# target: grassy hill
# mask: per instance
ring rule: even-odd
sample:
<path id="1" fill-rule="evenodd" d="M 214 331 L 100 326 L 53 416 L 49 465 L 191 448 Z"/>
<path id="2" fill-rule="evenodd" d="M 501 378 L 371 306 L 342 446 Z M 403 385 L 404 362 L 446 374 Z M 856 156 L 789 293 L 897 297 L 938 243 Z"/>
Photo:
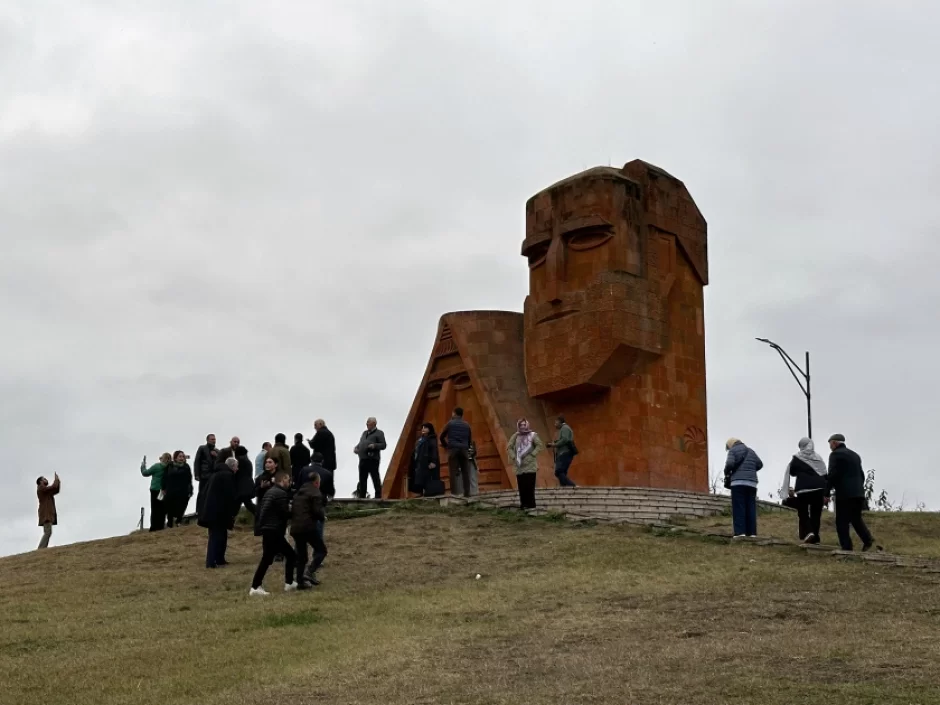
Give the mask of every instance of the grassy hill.
<path id="1" fill-rule="evenodd" d="M 273 566 L 265 586 L 279 589 L 270 598 L 248 598 L 248 585 L 258 557 L 258 540 L 241 528 L 230 542 L 230 567 L 214 571 L 203 569 L 205 535 L 195 527 L 69 546 L 0 560 L 0 703 L 50 705 L 169 704 L 436 703 L 940 703 L 940 575 L 805 555 L 801 550 L 723 544 L 695 538 L 657 537 L 636 528 L 586 526 L 472 510 L 428 511 L 400 509 L 381 515 L 329 523 L 330 553 L 320 589 L 284 595 L 280 565 Z M 911 532 L 909 514 L 879 520 L 880 539 L 896 546 Z M 917 516 L 917 532 L 940 533 L 940 517 Z"/>

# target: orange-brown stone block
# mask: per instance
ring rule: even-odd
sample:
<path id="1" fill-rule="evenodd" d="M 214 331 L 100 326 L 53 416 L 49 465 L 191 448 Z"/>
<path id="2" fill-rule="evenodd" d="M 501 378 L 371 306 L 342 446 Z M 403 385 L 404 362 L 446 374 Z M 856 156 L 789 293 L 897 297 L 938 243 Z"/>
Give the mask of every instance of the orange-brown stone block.
<path id="1" fill-rule="evenodd" d="M 554 437 L 553 418 L 562 413 L 572 427 L 579 450 L 568 475 L 580 485 L 643 486 L 707 492 L 708 476 L 703 289 L 707 281 L 707 224 L 682 182 L 656 167 L 636 159 L 620 169 L 600 167 L 576 174 L 536 194 L 526 203 L 526 230 L 521 250 L 529 265 L 529 292 L 522 312 L 470 311 L 443 315 L 430 360 L 386 475 L 383 495 L 405 497 L 411 453 L 422 423 L 429 420 L 440 431 L 455 406 L 463 407 L 477 445 L 481 492 L 515 487 L 515 475 L 505 447 L 519 417 L 525 416 L 546 441 Z M 538 486 L 556 485 L 550 452 L 540 456 Z"/>

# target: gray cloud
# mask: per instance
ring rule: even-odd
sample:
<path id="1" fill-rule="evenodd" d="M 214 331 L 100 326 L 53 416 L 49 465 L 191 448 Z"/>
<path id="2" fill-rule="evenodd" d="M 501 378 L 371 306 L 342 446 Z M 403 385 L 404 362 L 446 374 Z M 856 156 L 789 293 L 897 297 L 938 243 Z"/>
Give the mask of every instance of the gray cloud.
<path id="1" fill-rule="evenodd" d="M 932 39 L 940 11 L 924 3 L 885 11 L 882 3 L 732 2 L 723 5 L 591 3 L 383 3 L 360 0 L 326 10 L 301 3 L 157 3 L 131 6 L 106 2 L 51 8 L 16 1 L 0 10 L 0 290 L 5 344 L 0 347 L 0 445 L 5 457 L 0 554 L 30 549 L 36 541 L 34 477 L 58 469 L 63 477 L 61 542 L 116 534 L 132 528 L 148 486 L 136 472 L 141 456 L 182 447 L 191 453 L 209 430 L 224 439 L 236 432 L 253 450 L 276 432 L 309 432 L 314 418 L 324 416 L 338 436 L 342 458 L 370 414 L 395 438 L 410 405 L 441 313 L 454 309 L 521 308 L 528 281 L 519 249 L 526 197 L 578 169 L 641 157 L 684 179 L 709 222 L 712 284 L 706 291 L 711 463 L 721 465 L 723 438 L 738 435 L 761 451 L 769 467 L 760 492 L 769 492 L 805 425 L 802 398 L 777 357 L 752 339 L 771 336 L 795 354 L 811 348 L 815 375 L 817 437 L 842 430 L 894 495 L 940 507 L 940 492 L 925 463 L 938 387 L 932 359 L 939 342 L 932 317 L 940 293 L 931 269 L 937 260 L 940 94 L 931 71 L 940 53 Z M 352 453 L 341 467 L 340 491 L 352 492 Z"/>

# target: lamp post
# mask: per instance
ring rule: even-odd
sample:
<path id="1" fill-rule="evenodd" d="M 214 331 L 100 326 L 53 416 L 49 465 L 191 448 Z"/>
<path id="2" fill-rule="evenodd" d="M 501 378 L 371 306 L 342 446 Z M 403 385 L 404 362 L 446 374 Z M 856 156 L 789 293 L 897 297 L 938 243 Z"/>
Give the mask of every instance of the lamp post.
<path id="1" fill-rule="evenodd" d="M 807 411 L 808 438 L 812 438 L 811 394 L 810 375 L 810 358 L 808 350 L 805 354 L 805 371 L 778 345 L 770 340 L 765 338 L 756 338 L 757 341 L 767 344 L 777 352 L 785 363 L 794 378 L 806 397 Z"/>

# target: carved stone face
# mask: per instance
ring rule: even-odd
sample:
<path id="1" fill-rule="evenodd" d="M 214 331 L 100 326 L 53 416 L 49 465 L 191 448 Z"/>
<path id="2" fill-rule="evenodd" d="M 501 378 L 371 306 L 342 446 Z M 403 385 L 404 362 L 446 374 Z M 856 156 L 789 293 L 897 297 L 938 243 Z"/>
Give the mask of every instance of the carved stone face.
<path id="1" fill-rule="evenodd" d="M 631 371 L 641 354 L 661 354 L 664 312 L 660 287 L 649 282 L 646 261 L 648 245 L 639 185 L 614 168 L 595 168 L 566 179 L 529 199 L 526 209 L 526 237 L 521 250 L 530 267 L 530 289 L 524 308 L 526 381 L 531 396 L 538 397 L 564 392 L 579 393 L 608 388 Z"/>

